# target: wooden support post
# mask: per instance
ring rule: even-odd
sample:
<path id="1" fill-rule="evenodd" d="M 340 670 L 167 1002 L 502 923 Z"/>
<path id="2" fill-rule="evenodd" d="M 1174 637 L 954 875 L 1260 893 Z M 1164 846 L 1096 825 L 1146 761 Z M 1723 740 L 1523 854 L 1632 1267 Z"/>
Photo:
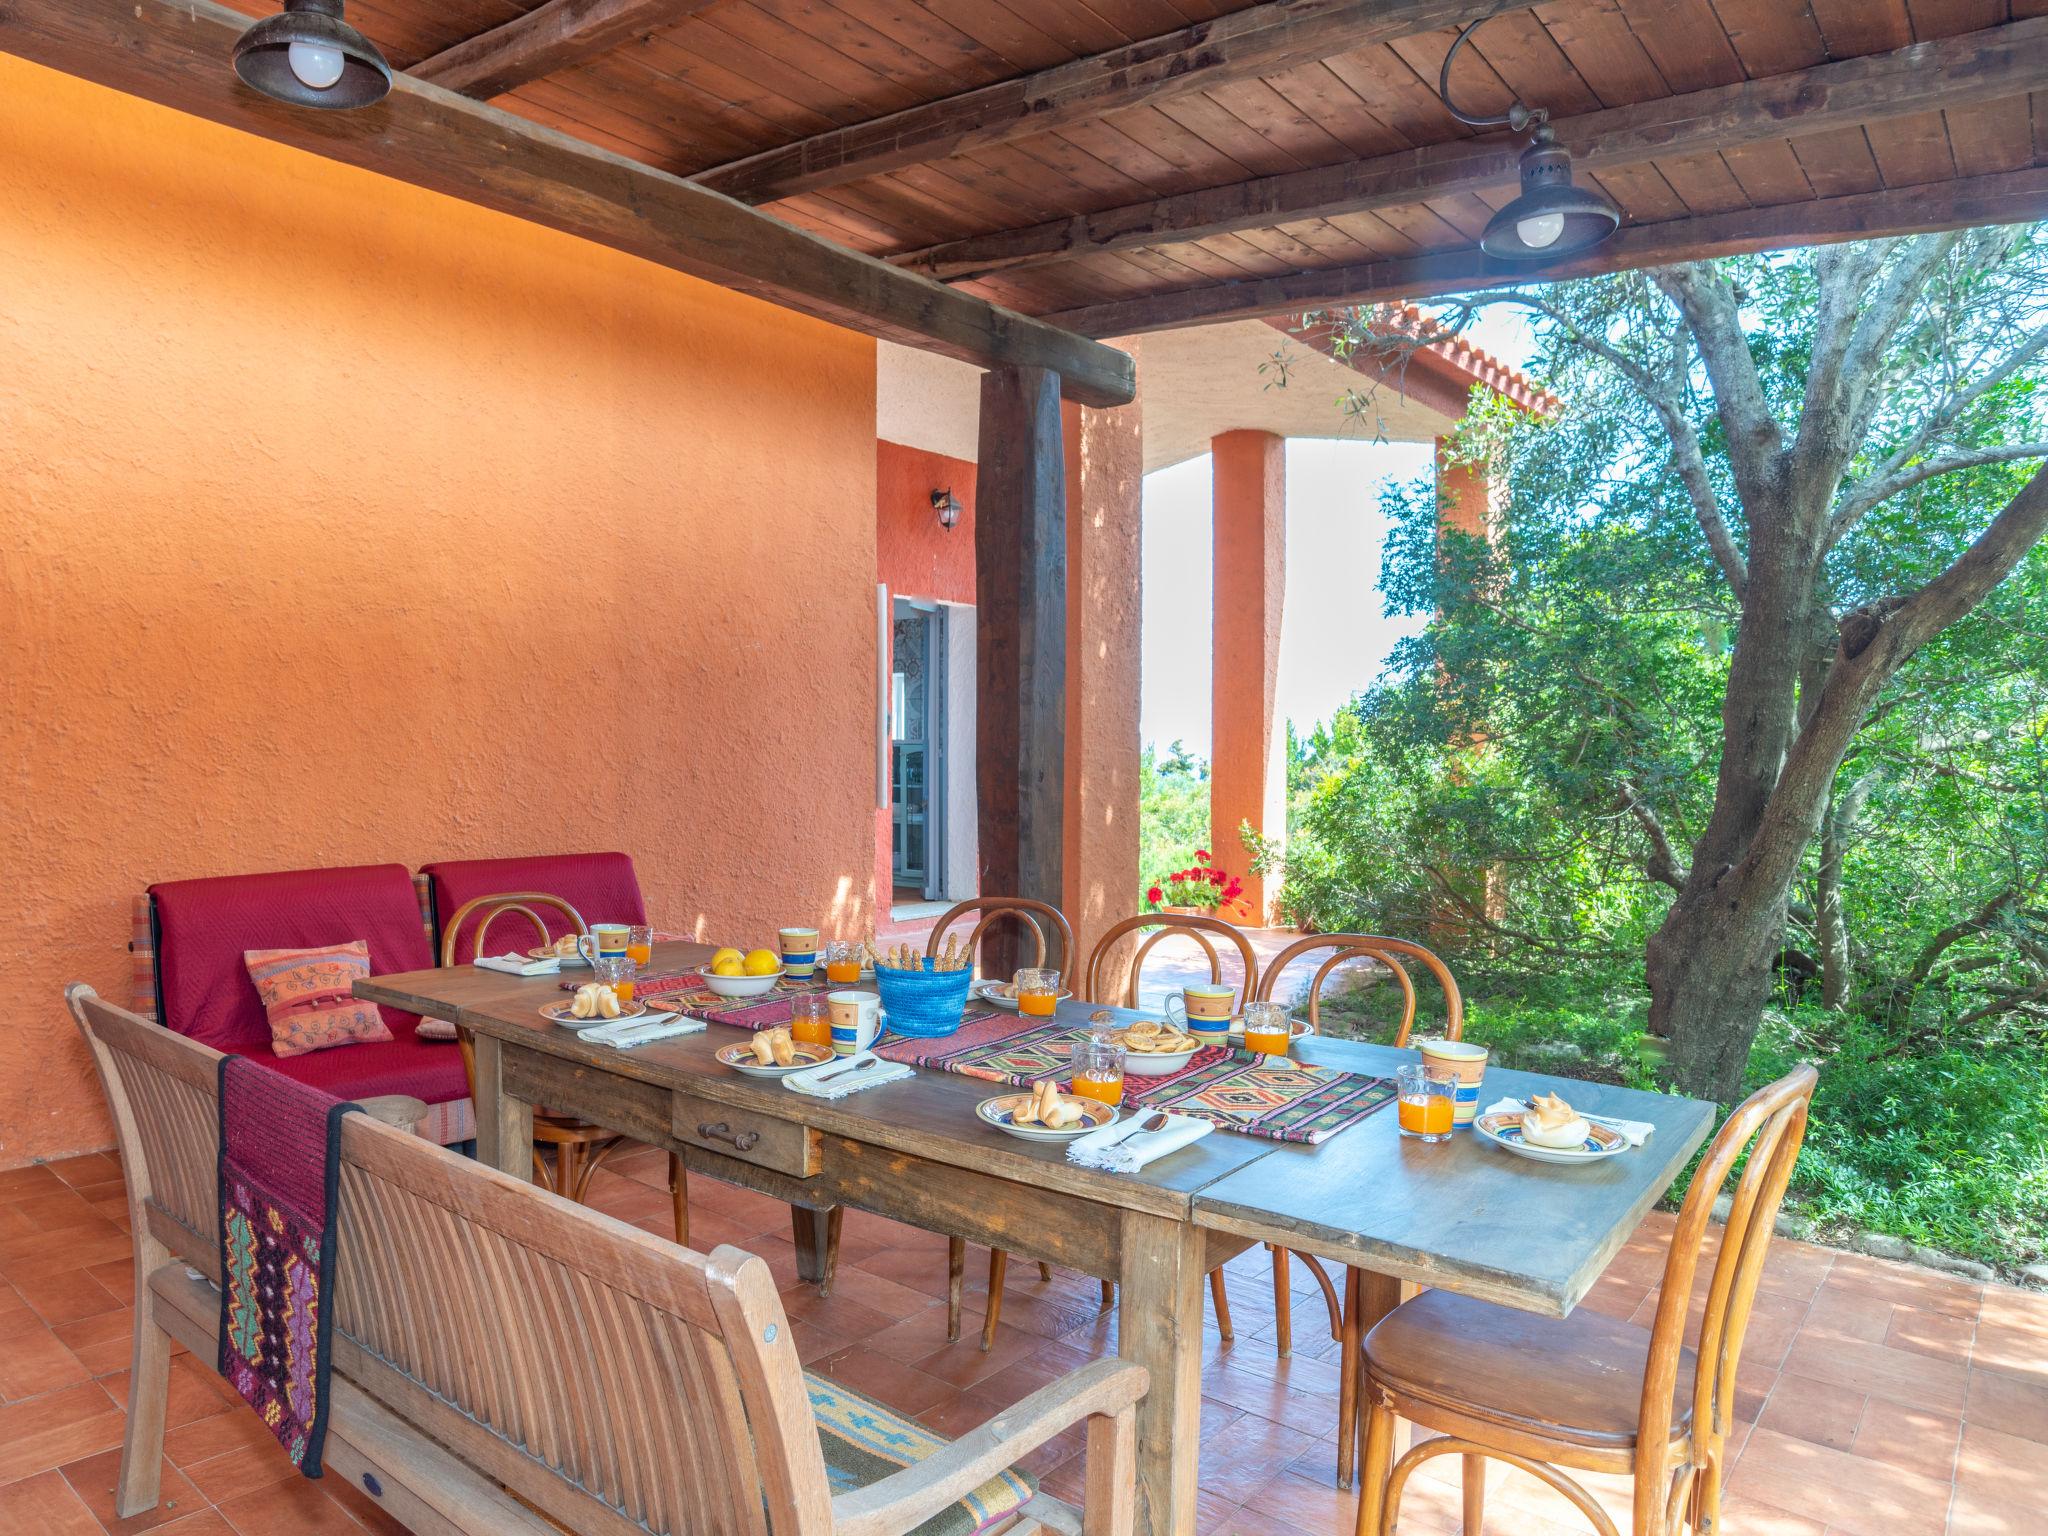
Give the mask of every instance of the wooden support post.
<path id="1" fill-rule="evenodd" d="M 1147 1368 L 1151 1378 L 1147 1394 L 1138 1404 L 1137 1433 L 1141 1470 L 1136 1503 L 1140 1536 L 1193 1536 L 1196 1518 L 1197 1466 L 1200 1436 L 1204 1234 L 1188 1223 L 1132 1211 L 1125 1213 L 1122 1243 L 1119 1354 Z"/>
<path id="2" fill-rule="evenodd" d="M 992 369 L 982 377 L 975 533 L 977 596 L 977 772 L 980 888 L 984 894 L 1025 896 L 1057 905 L 1063 900 L 1064 738 L 1066 707 L 1066 494 L 1059 376 L 1041 367 Z M 1008 975 L 1017 963 L 1016 927 L 1007 924 L 984 940 L 983 965 L 988 974 Z"/>
<path id="3" fill-rule="evenodd" d="M 533 1177 L 532 1104 L 509 1096 L 504 1089 L 503 1042 L 492 1036 L 480 1034 L 474 1037 L 474 1107 L 477 1123 L 477 1156 L 482 1163 L 525 1181 Z"/>

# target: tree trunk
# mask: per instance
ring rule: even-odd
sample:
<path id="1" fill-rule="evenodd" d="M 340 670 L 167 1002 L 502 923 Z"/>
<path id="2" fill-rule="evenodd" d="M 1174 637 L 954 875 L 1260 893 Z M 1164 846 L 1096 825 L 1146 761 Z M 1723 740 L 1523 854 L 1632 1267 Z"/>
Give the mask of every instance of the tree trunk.
<path id="1" fill-rule="evenodd" d="M 1651 995 L 1650 1030 L 1670 1040 L 1669 1068 L 1676 1086 L 1686 1092 L 1727 1104 L 1739 1097 L 1750 1048 L 1772 986 L 1773 966 L 1784 935 L 1786 896 L 1756 899 L 1736 885 L 1732 874 L 1726 890 L 1704 885 L 1679 897 L 1646 947 L 1647 974 Z"/>
<path id="2" fill-rule="evenodd" d="M 1822 970 L 1822 1002 L 1828 1009 L 1840 1009 L 1849 1005 L 1853 986 L 1853 961 L 1842 888 L 1842 873 L 1847 847 L 1861 820 L 1866 803 L 1878 780 L 1874 771 L 1860 776 L 1838 797 L 1826 820 L 1817 878 L 1815 923 Z"/>

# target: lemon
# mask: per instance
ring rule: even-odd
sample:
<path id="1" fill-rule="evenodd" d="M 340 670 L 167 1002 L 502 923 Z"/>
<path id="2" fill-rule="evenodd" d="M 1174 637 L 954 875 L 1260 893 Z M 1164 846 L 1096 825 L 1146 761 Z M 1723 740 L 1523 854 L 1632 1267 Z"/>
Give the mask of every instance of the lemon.
<path id="1" fill-rule="evenodd" d="M 767 949 L 755 949 L 746 955 L 743 964 L 745 974 L 756 976 L 773 974 L 781 968 L 781 960 L 777 954 Z"/>
<path id="2" fill-rule="evenodd" d="M 732 947 L 722 947 L 716 951 L 710 962 L 711 967 L 719 974 L 729 974 L 718 968 L 729 962 L 737 969 L 742 960 L 742 952 Z M 739 974 L 736 970 L 730 974 Z"/>
<path id="3" fill-rule="evenodd" d="M 711 973 L 724 977 L 736 977 L 745 974 L 743 963 L 736 954 L 714 960 L 710 968 Z"/>

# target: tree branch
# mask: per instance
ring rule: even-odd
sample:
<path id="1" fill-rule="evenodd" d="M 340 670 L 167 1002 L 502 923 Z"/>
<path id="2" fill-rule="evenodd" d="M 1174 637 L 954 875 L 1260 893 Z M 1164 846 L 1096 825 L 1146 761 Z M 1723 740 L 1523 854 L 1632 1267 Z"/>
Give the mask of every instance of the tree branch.
<path id="1" fill-rule="evenodd" d="M 1876 506 L 1918 484 L 1958 470 L 2031 458 L 2048 458 L 2048 441 L 2030 441 L 1956 450 L 1925 458 L 1897 470 L 1880 471 L 1880 477 L 1867 477 L 1851 489 L 1829 521 L 1826 543 L 1830 547 Z"/>
<path id="2" fill-rule="evenodd" d="M 1731 284 L 1706 263 L 1690 263 L 1654 271 L 1653 281 L 1678 308 L 1694 338 L 1713 387 L 1714 404 L 1726 436 L 1731 466 L 1745 507 L 1750 511 L 1753 538 L 1759 528 L 1758 513 L 1772 504 L 1782 478 L 1783 434 L 1771 411 L 1741 322 L 1739 301 Z"/>
<path id="3" fill-rule="evenodd" d="M 1666 830 L 1657 814 L 1642 798 L 1636 784 L 1624 778 L 1620 783 L 1622 803 L 1642 828 L 1650 843 L 1650 856 L 1644 863 L 1645 874 L 1675 891 L 1683 891 L 1686 875 L 1678 861 Z"/>

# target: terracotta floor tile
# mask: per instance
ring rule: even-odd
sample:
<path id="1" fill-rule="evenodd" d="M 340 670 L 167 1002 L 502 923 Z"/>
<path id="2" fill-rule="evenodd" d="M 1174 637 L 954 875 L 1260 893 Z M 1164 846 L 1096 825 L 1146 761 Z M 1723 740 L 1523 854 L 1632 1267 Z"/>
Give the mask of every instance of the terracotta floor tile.
<path id="1" fill-rule="evenodd" d="M 1991 1499 L 1984 1495 L 1959 1491 L 1952 1505 L 1948 1536 L 2036 1536 L 2042 1528 L 2042 1508 L 2034 1503 L 2015 1505 Z"/>
<path id="2" fill-rule="evenodd" d="M 1964 1423 L 1954 1480 L 1959 1494 L 1965 1492 L 1994 1503 L 2029 1505 L 2038 1511 L 2048 1511 L 2048 1455 L 2040 1443 L 1974 1423 Z"/>
<path id="3" fill-rule="evenodd" d="M 1862 1254 L 1839 1253 L 1826 1276 L 1829 1287 L 1862 1290 L 1899 1304 L 1949 1312 L 1959 1316 L 1975 1317 L 1980 1309 L 1982 1288 L 1977 1283 L 1907 1264 L 1875 1259 Z"/>
<path id="4" fill-rule="evenodd" d="M 58 1471 L 53 1469 L 0 1486 L 0 1531 L 30 1536 L 105 1536 L 97 1519 Z"/>
<path id="5" fill-rule="evenodd" d="M 15 1402 L 90 1380 L 93 1373 L 48 1328 L 11 1337 L 0 1350 L 0 1401 Z"/>
<path id="6" fill-rule="evenodd" d="M 835 1275 L 832 1294 L 863 1305 L 893 1319 L 901 1320 L 919 1312 L 936 1300 L 943 1303 L 944 1289 L 944 1264 L 942 1255 L 938 1267 L 941 1284 L 936 1293 L 901 1284 L 877 1274 L 862 1264 L 842 1262 Z"/>
<path id="7" fill-rule="evenodd" d="M 154 1507 L 125 1519 L 117 1519 L 114 1512 L 115 1489 L 121 1455 L 119 1449 L 106 1451 L 62 1467 L 62 1475 L 110 1536 L 133 1536 L 138 1533 L 159 1528 L 203 1507 L 205 1503 L 182 1473 L 165 1460 L 160 1469 L 159 1497 Z"/>
<path id="8" fill-rule="evenodd" d="M 0 1484 L 52 1469 L 119 1444 L 125 1416 L 98 1382 L 89 1382 L 0 1409 Z"/>
<path id="9" fill-rule="evenodd" d="M 93 1375 L 104 1375 L 127 1367 L 131 1362 L 133 1338 L 133 1309 L 124 1307 L 116 1311 L 103 1313 L 57 1326 L 53 1332 Z"/>
<path id="10" fill-rule="evenodd" d="M 343 1507 L 372 1536 L 411 1536 L 406 1527 L 361 1489 L 337 1477 L 325 1479 L 327 1494 Z"/>
<path id="11" fill-rule="evenodd" d="M 868 1274 L 886 1279 L 906 1288 L 943 1300 L 947 1289 L 947 1272 L 943 1251 L 936 1256 L 924 1249 L 882 1250 L 865 1257 L 853 1266 Z M 965 1276 L 971 1286 L 983 1286 L 985 1272 L 978 1273 L 971 1257 Z"/>
<path id="12" fill-rule="evenodd" d="M 1733 1496 L 1724 1498 L 1721 1523 L 1715 1529 L 1722 1536 L 1824 1536 L 1826 1525 L 1824 1520 L 1791 1513 L 1748 1498 Z"/>
<path id="13" fill-rule="evenodd" d="M 103 1183 L 122 1178 L 120 1162 L 110 1152 L 99 1152 L 57 1160 L 45 1165 L 59 1179 L 67 1185 L 74 1186 Z"/>
<path id="14" fill-rule="evenodd" d="M 1007 1366 L 1032 1356 L 1049 1341 L 1000 1321 L 990 1351 L 982 1351 L 978 1332 L 969 1337 L 964 1330 L 962 1340 L 947 1343 L 943 1338 L 943 1309 L 936 1309 L 939 1314 L 941 1341 L 937 1348 L 912 1362 L 919 1370 L 959 1388 L 971 1386 Z"/>
<path id="15" fill-rule="evenodd" d="M 2048 1444 L 2048 1387 L 1998 1371 L 1974 1369 L 1970 1372 L 1967 1407 L 1963 1415 L 1967 1423 L 1980 1425 L 2043 1444 Z"/>
<path id="16" fill-rule="evenodd" d="M 1884 1341 L 1889 1346 L 1963 1364 L 1971 1360 L 1973 1340 L 1980 1326 L 1976 1319 L 1910 1305 L 1901 1305 L 1894 1308 Z"/>
<path id="17" fill-rule="evenodd" d="M 250 1447 L 277 1447 L 274 1439 L 253 1411 L 230 1412 L 202 1417 L 166 1431 L 165 1452 L 175 1465 L 188 1470 L 196 1464 Z"/>
<path id="18" fill-rule="evenodd" d="M 1233 1463 L 1225 1459 L 1220 1480 L 1204 1468 L 1200 1485 L 1207 1491 L 1268 1515 L 1290 1521 L 1298 1532 L 1336 1532 L 1345 1528 L 1355 1516 L 1357 1493 L 1337 1490 L 1327 1482 L 1320 1483 L 1289 1473 L 1280 1462 L 1264 1462 L 1265 1475 L 1261 1477 L 1258 1463 L 1248 1456 Z M 1267 1444 L 1282 1452 L 1285 1443 L 1269 1439 L 1250 1441 L 1263 1452 Z M 1247 1490 L 1241 1495 L 1236 1491 L 1240 1486 Z M 1273 1476 L 1272 1468 L 1283 1468 Z"/>
<path id="19" fill-rule="evenodd" d="M 1953 1476 L 1961 1427 L 1961 1419 L 1877 1396 L 1868 1399 L 1851 1448 L 1857 1455 L 1946 1481 Z"/>
<path id="20" fill-rule="evenodd" d="M 217 1509 L 208 1508 L 186 1516 L 167 1526 L 158 1528 L 157 1536 L 237 1536 L 234 1531 Z"/>
<path id="21" fill-rule="evenodd" d="M 1851 1450 L 1865 1407 L 1865 1398 L 1852 1390 L 1790 1374 L 1778 1377 L 1756 1422 L 1759 1427 L 1840 1450 Z"/>
<path id="22" fill-rule="evenodd" d="M 849 1298 L 836 1284 L 830 1296 L 821 1296 L 815 1286 L 803 1284 L 783 1289 L 781 1296 L 786 1314 L 793 1319 L 803 1319 L 817 1326 L 852 1337 L 865 1337 L 880 1333 L 901 1320 Z M 943 1317 L 943 1308 L 926 1298 L 920 1310 L 937 1309 Z"/>
<path id="23" fill-rule="evenodd" d="M 1884 1343 L 1897 1307 L 1895 1299 L 1861 1289 L 1824 1284 L 1811 1300 L 1803 1325 L 1813 1330 L 1870 1343 Z"/>
<path id="24" fill-rule="evenodd" d="M 953 1394 L 955 1387 L 907 1364 L 855 1345 L 825 1358 L 814 1367 L 820 1374 L 884 1403 L 900 1413 L 915 1415 L 928 1411 Z"/>
<path id="25" fill-rule="evenodd" d="M 78 1191 L 67 1188 L 17 1201 L 7 1208 L 14 1221 L 28 1223 L 31 1232 L 53 1234 L 82 1229 L 97 1229 L 105 1225 L 104 1220 Z"/>
<path id="26" fill-rule="evenodd" d="M 362 1527 L 321 1488 L 319 1481 L 293 1476 L 216 1506 L 238 1536 L 363 1536 Z"/>
<path id="27" fill-rule="evenodd" d="M 1772 1245 L 1758 1285 L 1762 1292 L 1793 1297 L 1812 1297 L 1832 1271 L 1839 1256 L 1837 1251 L 1778 1238 Z"/>
<path id="28" fill-rule="evenodd" d="M 2011 1286 L 1993 1284 L 1985 1286 L 1980 1297 L 1980 1318 L 1983 1323 L 2030 1330 L 2048 1341 L 2048 1291 L 2026 1290 Z"/>
<path id="29" fill-rule="evenodd" d="M 266 1433 L 260 1441 L 243 1445 L 214 1457 L 184 1464 L 184 1471 L 203 1498 L 217 1505 L 285 1478 L 299 1475 L 281 1445 Z M 244 1420 L 262 1427 L 253 1411 L 218 1416 Z"/>
<path id="30" fill-rule="evenodd" d="M 1201 1381 L 1205 1398 L 1213 1398 L 1240 1410 L 1301 1431 L 1318 1438 L 1334 1432 L 1337 1412 L 1337 1399 L 1321 1394 L 1293 1392 L 1271 1379 L 1231 1364 L 1205 1370 Z"/>
<path id="31" fill-rule="evenodd" d="M 28 1332 L 39 1330 L 48 1326 L 16 1289 L 4 1281 L 0 1281 L 0 1341 Z"/>
<path id="32" fill-rule="evenodd" d="M 87 1266 L 87 1273 L 121 1305 L 132 1306 L 134 1302 L 134 1269 L 131 1244 L 120 1257 Z"/>
<path id="33" fill-rule="evenodd" d="M 119 1309 L 125 1304 L 82 1269 L 37 1275 L 13 1282 L 13 1288 L 46 1323 L 56 1325 Z"/>
<path id="34" fill-rule="evenodd" d="M 925 1308 L 860 1340 L 862 1346 L 874 1353 L 907 1364 L 914 1364 L 949 1344 L 944 1305 L 928 1304 Z M 962 1306 L 961 1341 L 978 1341 L 983 1319 L 979 1307 Z"/>
<path id="35" fill-rule="evenodd" d="M 2000 1320 L 1980 1319 L 1977 1325 L 1970 1356 L 1973 1365 L 2001 1372 L 2048 1388 L 2048 1333 L 2039 1332 L 2030 1327 Z"/>
<path id="36" fill-rule="evenodd" d="M 1951 1490 L 1947 1482 L 1759 1428 L 1751 1436 L 1729 1479 L 1728 1492 L 1794 1513 L 1824 1510 L 1830 1525 L 1845 1536 L 1943 1536 Z"/>
<path id="37" fill-rule="evenodd" d="M 210 1366 L 204 1366 L 190 1353 L 174 1357 L 171 1363 L 165 1422 L 168 1429 L 174 1429 L 197 1420 L 229 1411 L 250 1412 L 246 1405 Z M 100 1383 L 119 1406 L 126 1409 L 130 1375 L 126 1369 L 97 1378 Z"/>
<path id="38" fill-rule="evenodd" d="M 31 1164 L 26 1166 L 0 1171 L 0 1200 L 11 1203 L 21 1199 L 52 1192 L 66 1187 L 47 1164 Z"/>
<path id="39" fill-rule="evenodd" d="M 1967 1372 L 1963 1365 L 1904 1350 L 1802 1330 L 1787 1354 L 1784 1371 L 1861 1393 L 1872 1393 L 1946 1412 L 1961 1413 Z"/>
<path id="40" fill-rule="evenodd" d="M 90 1270 L 101 1264 L 115 1262 L 132 1267 L 132 1246 L 128 1236 L 87 1209 L 90 1224 L 0 1241 L 0 1275 L 20 1287 L 33 1278 L 55 1272 Z"/>

